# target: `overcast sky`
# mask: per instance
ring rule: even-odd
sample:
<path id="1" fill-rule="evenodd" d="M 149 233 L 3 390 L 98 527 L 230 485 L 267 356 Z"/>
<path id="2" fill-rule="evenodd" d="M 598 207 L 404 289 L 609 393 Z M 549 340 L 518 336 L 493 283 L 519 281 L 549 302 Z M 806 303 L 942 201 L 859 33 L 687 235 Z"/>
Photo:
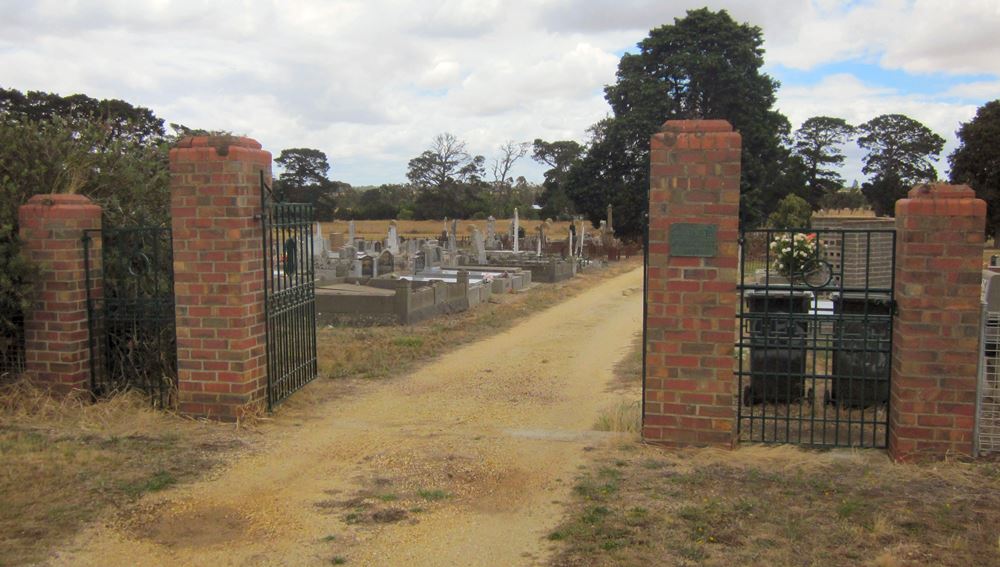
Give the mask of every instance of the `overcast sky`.
<path id="1" fill-rule="evenodd" d="M 150 108 L 165 121 L 252 136 L 276 156 L 285 147 L 314 147 L 328 153 L 332 178 L 359 185 L 404 181 L 407 161 L 428 147 L 435 134 L 448 131 L 467 141 L 469 150 L 492 159 L 503 141 L 586 139 L 586 128 L 609 113 L 601 88 L 613 81 L 618 59 L 653 29 L 706 4 L 673 0 L 91 0 L 0 0 L 0 87 L 122 99 Z M 904 113 L 920 121 L 948 140 L 945 155 L 954 149 L 956 128 L 986 102 L 1000 97 L 1000 0 L 727 0 L 707 4 L 764 29 L 766 71 L 782 82 L 777 106 L 797 128 L 805 118 L 820 114 L 842 117 L 856 125 L 882 113 Z M 539 182 L 543 168 L 525 158 L 513 172 Z M 858 150 L 852 145 L 845 178 L 862 180 Z M 938 173 L 947 172 L 943 158 Z"/>

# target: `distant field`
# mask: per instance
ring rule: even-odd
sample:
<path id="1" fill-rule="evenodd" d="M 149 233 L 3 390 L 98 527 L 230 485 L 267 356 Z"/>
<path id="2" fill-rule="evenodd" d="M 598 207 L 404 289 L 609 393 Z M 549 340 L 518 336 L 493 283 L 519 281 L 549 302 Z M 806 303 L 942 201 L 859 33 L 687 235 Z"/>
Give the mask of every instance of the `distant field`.
<path id="1" fill-rule="evenodd" d="M 445 228 L 444 222 L 439 220 L 414 221 L 410 220 L 398 220 L 397 224 L 400 236 L 413 237 L 423 237 L 438 236 Z M 372 239 L 382 239 L 386 237 L 390 220 L 357 220 L 355 224 L 357 236 Z M 471 226 L 475 224 L 485 236 L 487 220 L 458 220 L 458 232 L 459 238 L 470 234 Z M 348 230 L 348 221 L 321 222 L 323 234 L 339 232 L 346 234 Z M 548 234 L 550 238 L 566 238 L 568 234 L 569 221 L 554 222 Z M 532 236 L 537 226 L 543 222 L 539 220 L 529 220 L 521 219 L 520 224 L 524 229 L 527 236 Z M 496 219 L 496 230 L 499 235 L 508 232 L 512 219 Z M 587 231 L 595 230 L 588 223 Z"/>

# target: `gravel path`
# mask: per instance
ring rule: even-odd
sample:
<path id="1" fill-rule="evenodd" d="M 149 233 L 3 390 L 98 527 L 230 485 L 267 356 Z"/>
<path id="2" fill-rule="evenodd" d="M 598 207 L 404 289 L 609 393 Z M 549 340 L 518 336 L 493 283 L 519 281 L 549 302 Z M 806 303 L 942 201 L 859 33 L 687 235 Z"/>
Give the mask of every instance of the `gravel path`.
<path id="1" fill-rule="evenodd" d="M 578 469 L 590 449 L 616 440 L 616 435 L 591 430 L 600 412 L 638 394 L 611 391 L 612 371 L 641 327 L 641 268 L 606 281 L 495 336 L 453 351 L 411 374 L 386 381 L 354 384 L 349 395 L 340 395 L 279 414 L 263 450 L 243 456 L 205 480 L 146 498 L 135 507 L 83 532 L 50 561 L 55 565 L 532 565 L 545 564 L 552 544 L 544 538 L 558 523 Z M 319 390 L 337 385 L 315 384 Z"/>

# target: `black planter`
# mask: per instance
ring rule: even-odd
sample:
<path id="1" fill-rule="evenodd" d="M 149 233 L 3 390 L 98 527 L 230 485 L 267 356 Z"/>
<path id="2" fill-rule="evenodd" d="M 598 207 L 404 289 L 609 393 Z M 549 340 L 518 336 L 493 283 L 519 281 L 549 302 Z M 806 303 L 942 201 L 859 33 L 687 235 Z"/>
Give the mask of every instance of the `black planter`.
<path id="1" fill-rule="evenodd" d="M 805 393 L 806 344 L 810 322 L 803 318 L 796 318 L 795 314 L 809 314 L 813 295 L 807 291 L 770 290 L 751 290 L 745 294 L 746 304 L 750 321 L 750 383 L 743 391 L 743 402 L 747 405 L 759 403 L 792 403 L 802 398 Z"/>
<path id="2" fill-rule="evenodd" d="M 892 307 L 889 294 L 835 293 L 832 298 L 836 320 L 832 373 L 832 386 L 827 401 L 840 405 L 858 408 L 887 403 L 889 395 L 889 374 L 891 361 L 890 340 Z"/>

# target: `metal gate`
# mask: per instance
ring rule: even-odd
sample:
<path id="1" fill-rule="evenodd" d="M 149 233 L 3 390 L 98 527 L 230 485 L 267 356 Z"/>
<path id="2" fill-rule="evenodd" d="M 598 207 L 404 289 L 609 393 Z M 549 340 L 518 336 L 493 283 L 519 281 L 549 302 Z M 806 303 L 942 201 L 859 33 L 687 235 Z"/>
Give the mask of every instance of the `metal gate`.
<path id="1" fill-rule="evenodd" d="M 743 441 L 831 446 L 886 447 L 887 423 L 891 369 L 895 230 L 748 230 L 740 236 L 740 272 L 739 339 L 737 345 L 740 400 L 738 415 L 738 434 Z"/>
<path id="2" fill-rule="evenodd" d="M 317 362 L 313 236 L 314 210 L 310 204 L 287 203 L 277 200 L 266 182 L 262 171 L 260 177 L 262 212 L 266 335 L 268 408 L 272 409 L 280 402 L 315 378 L 317 374 Z"/>
<path id="3" fill-rule="evenodd" d="M 85 230 L 83 238 L 91 365 L 91 391 L 94 396 L 104 396 L 128 389 L 137 389 L 146 393 L 156 407 L 169 407 L 176 401 L 177 381 L 177 362 L 172 245 L 171 229 L 163 227 L 105 228 L 98 230 Z"/>

